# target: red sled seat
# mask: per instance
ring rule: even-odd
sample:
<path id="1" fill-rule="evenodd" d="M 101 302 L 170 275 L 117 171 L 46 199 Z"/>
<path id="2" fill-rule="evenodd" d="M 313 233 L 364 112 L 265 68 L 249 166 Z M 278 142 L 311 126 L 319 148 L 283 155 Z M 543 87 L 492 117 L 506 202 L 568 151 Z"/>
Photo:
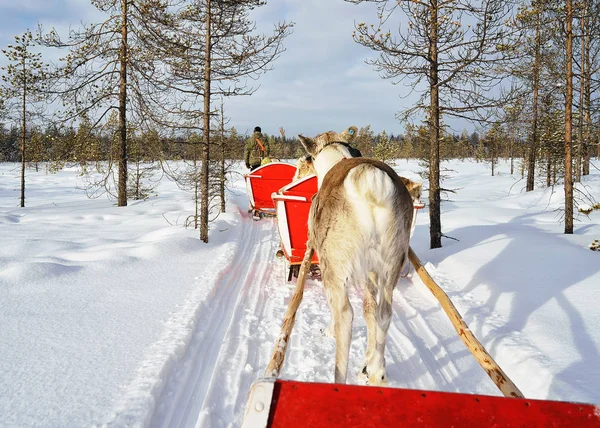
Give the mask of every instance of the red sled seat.
<path id="1" fill-rule="evenodd" d="M 277 380 L 269 378 L 256 380 L 250 392 L 241 428 L 298 428 L 302 427 L 321 428 L 342 427 L 346 428 L 383 427 L 501 427 L 509 428 L 528 427 L 567 427 L 588 428 L 600 426 L 600 413 L 597 406 L 592 404 L 477 395 L 457 393 L 339 384 L 311 383 Z"/>
<path id="2" fill-rule="evenodd" d="M 290 273 L 287 281 L 291 280 L 292 274 L 296 275 L 304 257 L 306 250 L 306 245 L 308 237 L 308 218 L 313 196 L 318 191 L 318 183 L 316 175 L 310 175 L 295 182 L 288 184 L 280 189 L 277 193 L 273 193 L 272 198 L 276 209 L 278 230 L 280 235 L 283 253 L 290 265 Z M 313 265 L 318 265 L 318 257 L 316 252 L 312 260 Z"/>
<path id="3" fill-rule="evenodd" d="M 279 162 L 274 162 L 259 167 L 245 176 L 247 193 L 250 202 L 251 208 L 255 213 L 275 214 L 275 207 L 271 195 L 279 189 L 291 182 L 296 171 L 296 167 L 290 164 Z"/>

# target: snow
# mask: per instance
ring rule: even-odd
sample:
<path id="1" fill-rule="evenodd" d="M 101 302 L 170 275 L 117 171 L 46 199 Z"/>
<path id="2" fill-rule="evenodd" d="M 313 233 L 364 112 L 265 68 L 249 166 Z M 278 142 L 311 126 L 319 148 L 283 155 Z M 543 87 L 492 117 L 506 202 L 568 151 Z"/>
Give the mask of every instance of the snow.
<path id="1" fill-rule="evenodd" d="M 52 174 L 27 170 L 26 208 L 19 208 L 19 170 L 16 164 L 0 164 L 0 426 L 57 426 L 239 427 L 249 387 L 264 374 L 294 285 L 286 283 L 286 262 L 274 256 L 280 244 L 275 220 L 267 218 L 255 223 L 246 212 L 248 202 L 242 178 L 235 178 L 226 211 L 211 225 L 209 245 L 201 242 L 196 231 L 182 226 L 194 206 L 189 195 L 164 178 L 155 196 L 120 209 L 104 198 L 88 199 L 78 187 L 84 184 L 77 168 Z M 477 337 L 527 398 L 600 403 L 600 310 L 600 254 L 588 248 L 600 235 L 600 211 L 577 215 L 574 235 L 564 235 L 560 209 L 564 196 L 561 188 L 525 191 L 520 175 L 510 176 L 507 164 L 499 163 L 500 176 L 492 177 L 488 165 L 467 161 L 451 161 L 444 187 L 457 190 L 443 206 L 443 233 L 455 239 L 444 239 L 442 249 L 429 250 L 428 208 L 420 212 L 411 244 L 431 275 L 445 290 Z M 389 386 L 501 395 L 464 346 L 433 296 L 412 271 L 397 287 L 386 355 Z M 280 377 L 304 381 L 332 382 L 334 342 L 319 332 L 329 323 L 329 312 L 320 281 L 308 280 Z M 367 336 L 359 296 L 352 296 L 355 314 L 348 382 L 357 383 Z M 582 183 L 595 199 L 600 199 L 600 173 L 595 172 Z M 409 178 L 417 178 L 418 162 L 397 161 L 396 170 Z"/>

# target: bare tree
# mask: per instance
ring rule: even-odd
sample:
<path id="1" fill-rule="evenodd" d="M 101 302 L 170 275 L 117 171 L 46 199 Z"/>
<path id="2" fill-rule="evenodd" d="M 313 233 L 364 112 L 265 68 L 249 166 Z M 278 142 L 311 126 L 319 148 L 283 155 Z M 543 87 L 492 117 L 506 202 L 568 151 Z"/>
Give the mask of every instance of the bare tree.
<path id="1" fill-rule="evenodd" d="M 572 0 L 566 0 L 566 6 L 565 10 L 566 18 L 566 37 L 565 44 L 566 66 L 566 87 L 565 110 L 565 154 L 564 163 L 565 167 L 564 176 L 565 208 L 565 223 L 564 234 L 573 234 L 573 185 L 572 162 L 572 116 L 573 94 L 573 31 L 572 27 L 573 21 L 573 7 Z"/>
<path id="2" fill-rule="evenodd" d="M 444 1 L 440 0 L 345 0 L 352 3 L 372 2 L 378 4 L 378 25 L 368 25 L 363 22 L 358 24 L 354 36 L 355 41 L 380 53 L 376 60 L 368 60 L 383 77 L 391 79 L 396 83 L 403 81 L 408 82 L 412 89 L 421 94 L 419 102 L 399 115 L 404 119 L 417 112 L 425 113 L 429 132 L 430 147 L 429 160 L 429 188 L 430 248 L 438 248 L 442 246 L 440 182 L 440 140 L 442 117 L 448 116 L 472 119 L 485 119 L 490 109 L 501 106 L 503 102 L 491 96 L 503 77 L 498 63 L 509 51 L 505 38 L 506 30 L 504 24 L 512 4 L 502 0 L 485 0 L 481 1 L 463 0 Z M 406 24 L 398 24 L 393 17 L 397 10 L 408 19 Z M 387 27 L 399 26 L 398 34 L 394 36 Z"/>
<path id="3" fill-rule="evenodd" d="M 159 103 L 164 106 L 164 116 L 176 115 L 178 119 L 176 126 L 183 126 L 202 130 L 202 165 L 200 221 L 200 239 L 208 243 L 209 205 L 209 186 L 211 134 L 210 128 L 211 118 L 214 114 L 211 107 L 213 98 L 223 96 L 251 95 L 256 88 L 248 85 L 248 79 L 258 79 L 260 74 L 270 69 L 272 63 L 283 51 L 283 40 L 290 32 L 292 24 L 283 22 L 275 25 L 272 35 L 254 34 L 255 24 L 249 17 L 250 10 L 265 4 L 263 0 L 197 0 L 180 2 L 178 8 L 173 8 L 170 14 L 172 26 L 165 26 L 163 31 L 171 36 L 169 43 L 155 46 L 156 51 L 163 51 L 170 76 L 163 84 L 163 97 Z"/>
<path id="4" fill-rule="evenodd" d="M 100 23 L 84 25 L 81 29 L 71 30 L 67 40 L 63 41 L 55 30 L 45 33 L 41 27 L 38 32 L 40 40 L 47 46 L 70 49 L 59 69 L 60 77 L 54 88 L 54 93 L 59 94 L 66 109 L 62 117 L 62 121 L 71 121 L 85 115 L 93 119 L 93 129 L 110 116 L 110 111 L 118 111 L 118 127 L 117 131 L 119 144 L 117 195 L 118 206 L 127 206 L 127 132 L 129 123 L 146 123 L 153 109 L 148 96 L 154 80 L 163 80 L 157 58 L 151 48 L 160 34 L 154 27 L 159 24 L 164 25 L 163 14 L 171 0 L 90 0 L 95 7 L 108 15 L 106 20 Z"/>
<path id="5" fill-rule="evenodd" d="M 282 149 L 282 156 L 283 158 L 287 158 L 288 156 L 286 148 L 285 131 L 286 130 L 282 127 L 279 128 L 279 129 L 281 137 Z"/>
<path id="6" fill-rule="evenodd" d="M 42 98 L 49 77 L 48 66 L 42 62 L 40 53 L 30 51 L 35 44 L 31 31 L 27 30 L 22 36 L 15 36 L 15 43 L 2 50 L 10 63 L 1 69 L 5 72 L 2 76 L 3 84 L 0 90 L 0 97 L 4 100 L 15 100 L 17 108 L 12 112 L 20 115 L 21 125 L 21 175 L 20 206 L 25 208 L 25 181 L 27 126 L 29 117 L 34 113 L 34 106 Z"/>
<path id="7" fill-rule="evenodd" d="M 224 114 L 224 107 L 223 102 L 221 99 L 220 112 L 218 119 L 218 145 L 220 148 L 220 152 L 218 157 L 219 163 L 218 185 L 220 202 L 220 212 L 223 213 L 226 211 L 226 201 L 225 192 L 226 188 L 227 160 L 227 148 L 228 144 L 225 127 L 226 120 Z"/>
<path id="8" fill-rule="evenodd" d="M 527 170 L 526 191 L 534 191 L 535 183 L 535 176 L 537 156 L 539 149 L 539 104 L 541 81 L 545 62 L 548 37 L 547 33 L 549 20 L 547 14 L 548 0 L 531 0 L 528 4 L 522 5 L 515 19 L 510 22 L 512 27 L 521 32 L 522 38 L 520 43 L 513 48 L 519 53 L 521 60 L 516 62 L 512 68 L 512 73 L 526 82 L 531 94 L 531 109 L 529 143 L 527 154 Z"/>

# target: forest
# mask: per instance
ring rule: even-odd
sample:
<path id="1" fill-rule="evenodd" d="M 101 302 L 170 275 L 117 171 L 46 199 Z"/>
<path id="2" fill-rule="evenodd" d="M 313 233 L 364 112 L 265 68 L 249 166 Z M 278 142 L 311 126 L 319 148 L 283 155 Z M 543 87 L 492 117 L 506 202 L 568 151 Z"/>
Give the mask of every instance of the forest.
<path id="1" fill-rule="evenodd" d="M 105 21 L 82 24 L 63 35 L 53 28 L 26 29 L 2 50 L 6 58 L 0 90 L 0 162 L 21 163 L 20 206 L 26 206 L 26 171 L 44 169 L 48 174 L 73 165 L 89 176 L 88 196 L 109 195 L 119 206 L 151 196 L 157 174 L 170 174 L 197 199 L 197 210 L 189 218 L 204 242 L 208 242 L 208 226 L 224 209 L 233 162 L 241 159 L 247 137 L 228 125 L 227 99 L 238 96 L 251 96 L 258 87 L 252 83 L 277 65 L 278 58 L 285 54 L 285 41 L 295 28 L 292 20 L 275 23 L 269 33 L 258 32 L 252 11 L 267 4 L 261 0 L 90 0 L 105 15 Z M 420 97 L 415 105 L 398 106 L 397 119 L 404 132 L 394 135 L 362 123 L 355 146 L 364 154 L 390 163 L 409 158 L 421 158 L 428 197 L 431 248 L 442 247 L 441 204 L 454 190 L 443 188 L 444 160 L 457 158 L 489 163 L 494 176 L 498 159 L 510 159 L 510 173 L 522 177 L 529 192 L 536 187 L 561 186 L 565 191 L 564 233 L 573 233 L 573 214 L 581 201 L 595 200 L 573 185 L 594 169 L 593 157 L 600 158 L 600 56 L 600 2 L 592 0 L 571 1 L 435 0 L 422 1 L 345 0 L 349 3 L 373 3 L 375 13 L 356 23 L 352 39 L 376 54 L 368 60 L 375 72 L 392 84 L 407 83 Z M 269 135 L 273 160 L 290 160 L 305 154 L 295 136 L 287 136 L 282 125 L 277 135 Z M 446 125 L 451 118 L 468 120 L 472 127 L 458 134 Z M 61 53 L 58 62 L 44 57 L 54 50 Z M 183 161 L 184 168 L 174 169 L 172 161 Z"/>

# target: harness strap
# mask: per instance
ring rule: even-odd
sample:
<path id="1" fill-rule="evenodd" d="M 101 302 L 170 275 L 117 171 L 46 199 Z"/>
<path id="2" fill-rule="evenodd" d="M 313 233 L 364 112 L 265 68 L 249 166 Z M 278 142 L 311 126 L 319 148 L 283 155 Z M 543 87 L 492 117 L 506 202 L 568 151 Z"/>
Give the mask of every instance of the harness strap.
<path id="1" fill-rule="evenodd" d="M 262 144 L 258 138 L 259 137 L 255 137 L 255 140 L 256 142 L 259 146 L 260 150 L 264 153 L 266 152 L 264 145 Z"/>

